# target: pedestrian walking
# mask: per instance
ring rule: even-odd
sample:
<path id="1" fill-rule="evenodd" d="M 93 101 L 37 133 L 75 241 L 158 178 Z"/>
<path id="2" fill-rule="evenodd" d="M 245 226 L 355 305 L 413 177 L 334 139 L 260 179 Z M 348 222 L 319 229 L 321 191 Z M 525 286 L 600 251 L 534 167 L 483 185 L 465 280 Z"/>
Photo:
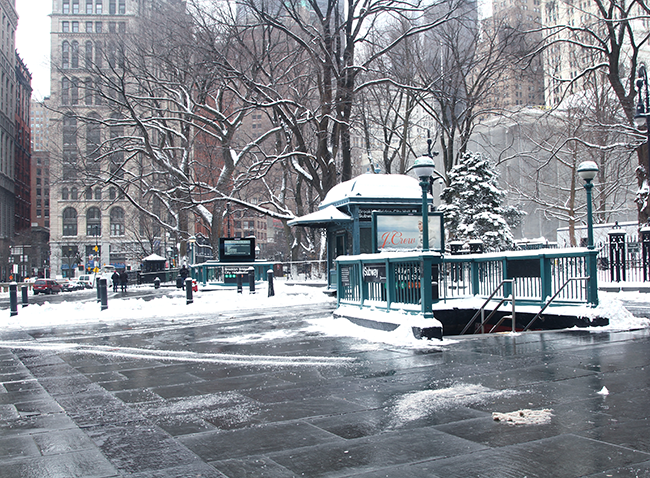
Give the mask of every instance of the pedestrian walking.
<path id="1" fill-rule="evenodd" d="M 128 276 L 125 270 L 122 270 L 119 275 L 120 279 L 122 293 L 127 291 L 128 277 Z"/>
<path id="2" fill-rule="evenodd" d="M 116 271 L 115 270 L 111 277 L 113 287 L 113 291 L 116 292 L 118 291 L 118 287 L 120 283 L 120 274 Z"/>

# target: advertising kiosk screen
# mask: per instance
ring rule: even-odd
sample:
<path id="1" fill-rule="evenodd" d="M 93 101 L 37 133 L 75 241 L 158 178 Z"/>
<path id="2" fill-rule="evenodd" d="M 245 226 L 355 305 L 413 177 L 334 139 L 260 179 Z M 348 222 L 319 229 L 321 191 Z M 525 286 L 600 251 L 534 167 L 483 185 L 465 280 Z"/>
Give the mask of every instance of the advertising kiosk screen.
<path id="1" fill-rule="evenodd" d="M 220 262 L 250 262 L 255 260 L 255 238 L 220 238 Z"/>

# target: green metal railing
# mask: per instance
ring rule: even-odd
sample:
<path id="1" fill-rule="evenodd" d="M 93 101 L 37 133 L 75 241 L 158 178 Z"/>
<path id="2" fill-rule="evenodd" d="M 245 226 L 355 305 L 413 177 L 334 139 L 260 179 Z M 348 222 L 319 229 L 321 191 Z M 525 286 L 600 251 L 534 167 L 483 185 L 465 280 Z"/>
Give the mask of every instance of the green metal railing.
<path id="1" fill-rule="evenodd" d="M 596 277 L 590 278 L 588 265 L 590 260 L 596 261 L 597 251 L 580 248 L 565 249 L 545 249 L 498 253 L 461 255 L 443 255 L 431 252 L 417 253 L 366 254 L 357 256 L 342 256 L 336 260 L 338 269 L 337 286 L 339 304 L 350 304 L 388 309 L 401 309 L 430 315 L 433 303 L 476 296 L 487 298 L 497 290 L 494 299 L 499 300 L 516 295 L 519 304 L 543 307 L 549 297 L 554 297 L 554 304 L 567 305 L 598 304 Z M 568 280 L 574 277 L 588 277 L 582 281 Z"/>

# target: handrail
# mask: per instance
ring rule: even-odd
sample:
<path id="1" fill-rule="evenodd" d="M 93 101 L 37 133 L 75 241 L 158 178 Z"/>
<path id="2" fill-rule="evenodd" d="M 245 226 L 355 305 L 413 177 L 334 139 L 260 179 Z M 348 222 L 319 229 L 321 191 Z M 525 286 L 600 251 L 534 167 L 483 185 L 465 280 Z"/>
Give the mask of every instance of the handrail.
<path id="1" fill-rule="evenodd" d="M 514 279 L 503 279 L 500 283 L 491 294 L 485 301 L 481 307 L 474 315 L 472 318 L 461 332 L 460 335 L 464 335 L 469 328 L 480 315 L 482 316 L 481 321 L 481 326 L 482 331 L 485 323 L 484 310 L 486 306 L 492 299 L 497 292 L 503 285 L 505 283 L 510 283 L 514 285 Z M 488 317 L 487 320 L 489 320 L 496 311 L 508 298 L 503 298 Z M 514 319 L 515 315 L 514 306 L 515 302 L 514 297 L 514 289 L 512 294 L 513 310 L 513 330 L 514 328 Z"/>
<path id="2" fill-rule="evenodd" d="M 542 308 L 524 328 L 523 331 L 527 331 L 532 325 L 542 314 L 551 303 L 568 284 L 568 283 L 572 281 L 583 280 L 589 280 L 589 277 L 572 277 L 567 279 L 565 283 L 561 286 L 551 298 L 547 300 L 545 304 Z"/>

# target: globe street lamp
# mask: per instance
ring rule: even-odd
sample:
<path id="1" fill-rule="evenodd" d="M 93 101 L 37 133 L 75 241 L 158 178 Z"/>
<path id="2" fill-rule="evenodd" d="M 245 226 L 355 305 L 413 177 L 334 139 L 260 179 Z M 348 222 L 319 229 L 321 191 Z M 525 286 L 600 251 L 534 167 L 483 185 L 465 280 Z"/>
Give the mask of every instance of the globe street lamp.
<path id="1" fill-rule="evenodd" d="M 578 167 L 577 173 L 585 182 L 584 186 L 587 194 L 587 219 L 588 239 L 587 244 L 588 250 L 588 270 L 589 274 L 588 297 L 588 301 L 594 305 L 598 304 L 597 289 L 596 252 L 594 249 L 593 226 L 592 197 L 593 180 L 596 176 L 598 172 L 598 167 L 596 163 L 592 161 L 584 161 Z"/>
<path id="2" fill-rule="evenodd" d="M 649 92 L 647 74 L 645 66 L 641 65 L 638 70 L 638 77 L 636 81 L 636 86 L 638 93 L 638 101 L 636 109 L 636 113 L 634 117 L 635 123 L 640 129 L 645 123 L 646 129 L 647 141 L 646 145 L 647 151 L 647 158 L 648 162 L 646 166 L 646 172 L 648 177 L 650 177 L 650 96 Z"/>
<path id="3" fill-rule="evenodd" d="M 412 169 L 420 180 L 420 186 L 422 190 L 422 239 L 423 251 L 429 251 L 429 243 L 428 212 L 428 206 L 427 195 L 430 182 L 430 178 L 433 174 L 435 169 L 435 164 L 433 160 L 430 156 L 422 156 L 415 159 Z"/>

